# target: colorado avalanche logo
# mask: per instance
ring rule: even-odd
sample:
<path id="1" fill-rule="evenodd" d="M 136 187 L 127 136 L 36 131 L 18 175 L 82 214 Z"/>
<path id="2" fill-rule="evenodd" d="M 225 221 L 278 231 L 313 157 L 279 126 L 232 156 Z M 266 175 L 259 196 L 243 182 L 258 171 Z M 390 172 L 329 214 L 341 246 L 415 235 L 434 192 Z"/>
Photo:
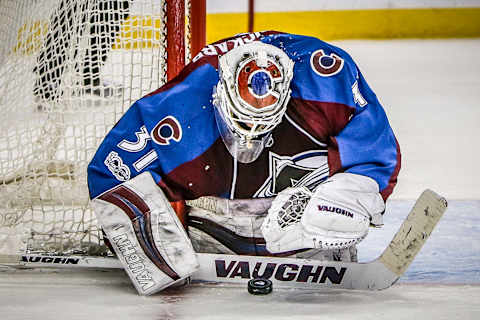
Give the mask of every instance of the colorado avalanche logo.
<path id="1" fill-rule="evenodd" d="M 274 91 L 275 83 L 282 81 L 282 73 L 276 65 L 269 61 L 266 68 L 259 67 L 254 59 L 243 65 L 237 75 L 237 88 L 240 98 L 246 103 L 258 109 L 259 109 L 273 105 L 277 103 L 279 99 L 279 93 Z"/>
<path id="2" fill-rule="evenodd" d="M 178 142 L 182 139 L 182 129 L 178 121 L 175 117 L 171 116 L 167 116 L 160 121 L 153 129 L 151 133 L 152 140 L 156 143 L 160 145 L 169 145 L 171 140 Z"/>
<path id="3" fill-rule="evenodd" d="M 333 53 L 326 55 L 322 49 L 321 49 L 312 53 L 310 61 L 312 69 L 319 75 L 325 77 L 333 76 L 338 73 L 342 70 L 344 64 L 344 60 L 337 55 Z"/>

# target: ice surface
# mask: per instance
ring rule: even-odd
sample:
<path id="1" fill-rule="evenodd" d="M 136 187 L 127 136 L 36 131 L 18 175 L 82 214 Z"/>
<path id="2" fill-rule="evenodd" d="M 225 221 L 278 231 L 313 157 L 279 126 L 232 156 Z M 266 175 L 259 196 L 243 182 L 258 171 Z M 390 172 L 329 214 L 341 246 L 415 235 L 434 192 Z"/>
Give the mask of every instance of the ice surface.
<path id="1" fill-rule="evenodd" d="M 378 256 L 386 246 L 423 189 L 430 188 L 449 199 L 449 208 L 424 247 L 400 281 L 390 289 L 377 292 L 334 290 L 308 291 L 276 290 L 269 296 L 251 296 L 244 287 L 200 285 L 172 290 L 150 297 L 139 297 L 123 272 L 47 272 L 34 270 L 17 272 L 0 272 L 0 319 L 151 319 L 358 319 L 480 319 L 480 176 L 477 166 L 479 155 L 477 139 L 480 135 L 480 76 L 480 39 L 452 40 L 344 41 L 334 43 L 349 52 L 357 62 L 369 83 L 383 104 L 402 148 L 403 165 L 397 190 L 387 204 L 384 229 L 371 229 L 370 235 L 359 247 L 360 261 L 368 261 Z"/>
<path id="2" fill-rule="evenodd" d="M 251 296 L 244 287 L 230 286 L 197 285 L 179 289 L 171 289 L 150 297 L 140 297 L 121 271 L 106 273 L 95 272 L 44 274 L 31 274 L 24 272 L 20 274 L 12 274 L 0 282 L 0 309 L 3 319 L 13 320 L 36 319 L 97 319 L 102 320 L 147 319 L 151 320 L 182 319 L 256 320 L 283 319 L 413 319 L 450 319 L 475 320 L 480 314 L 480 307 L 477 300 L 480 295 L 480 285 L 458 285 L 432 284 L 428 285 L 410 284 L 398 284 L 391 288 L 383 291 L 366 291 L 324 290 L 318 291 L 274 289 L 271 295 L 263 296 Z"/>
<path id="3" fill-rule="evenodd" d="M 334 43 L 346 50 L 354 59 L 371 87 L 384 107 L 402 150 L 402 166 L 397 187 L 392 197 L 396 199 L 414 199 L 426 188 L 431 188 L 449 199 L 480 199 L 480 171 L 478 170 L 480 126 L 480 75 L 480 39 L 454 39 L 450 40 L 406 40 L 384 41 L 343 41 Z"/>
<path id="4" fill-rule="evenodd" d="M 480 284 L 480 214 L 480 200 L 464 201 L 449 201 L 449 207 L 424 246 L 408 269 L 405 275 L 401 278 L 400 282 L 412 282 Z M 410 210 L 414 206 L 414 201 L 400 200 L 392 200 L 387 203 L 387 212 L 384 217 L 384 227 L 380 229 L 371 229 L 369 235 L 358 247 L 360 261 L 369 261 L 379 256 L 386 247 Z"/>

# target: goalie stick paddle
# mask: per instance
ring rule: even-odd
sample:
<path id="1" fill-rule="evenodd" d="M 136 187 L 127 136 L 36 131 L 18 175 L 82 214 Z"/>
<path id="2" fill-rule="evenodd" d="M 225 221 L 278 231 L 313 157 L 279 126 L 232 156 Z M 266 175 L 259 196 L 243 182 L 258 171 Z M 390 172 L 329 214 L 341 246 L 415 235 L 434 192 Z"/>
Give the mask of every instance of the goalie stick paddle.
<path id="1" fill-rule="evenodd" d="M 357 263 L 288 258 L 197 253 L 200 266 L 199 270 L 192 275 L 193 282 L 210 282 L 246 284 L 251 278 L 259 278 L 270 279 L 276 288 L 302 288 L 306 289 L 325 288 L 335 288 L 369 290 L 378 290 L 388 288 L 398 280 L 404 273 L 430 235 L 433 230 L 447 208 L 447 200 L 430 190 L 425 190 L 419 198 L 388 246 L 379 258 L 367 263 Z M 114 258 L 91 257 L 81 256 L 53 256 L 29 254 L 23 255 L 0 255 L 0 265 L 31 267 L 104 268 L 122 268 L 118 260 Z"/>

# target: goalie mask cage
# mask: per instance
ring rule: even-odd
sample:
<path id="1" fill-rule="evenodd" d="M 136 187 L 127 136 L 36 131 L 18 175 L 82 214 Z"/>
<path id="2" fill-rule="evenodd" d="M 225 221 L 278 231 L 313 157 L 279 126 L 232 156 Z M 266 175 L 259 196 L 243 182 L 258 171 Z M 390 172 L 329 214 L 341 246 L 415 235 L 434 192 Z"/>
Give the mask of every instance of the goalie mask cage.
<path id="1" fill-rule="evenodd" d="M 93 255 L 109 254 L 103 243 L 102 234 L 94 214 L 90 207 L 85 169 L 103 138 L 133 102 L 157 88 L 176 75 L 190 58 L 190 52 L 198 52 L 205 38 L 204 30 L 195 30 L 194 25 L 205 26 L 205 5 L 203 1 L 165 0 L 4 0 L 0 2 L 0 113 L 0 255 L 31 253 L 58 255 L 78 254 Z"/>

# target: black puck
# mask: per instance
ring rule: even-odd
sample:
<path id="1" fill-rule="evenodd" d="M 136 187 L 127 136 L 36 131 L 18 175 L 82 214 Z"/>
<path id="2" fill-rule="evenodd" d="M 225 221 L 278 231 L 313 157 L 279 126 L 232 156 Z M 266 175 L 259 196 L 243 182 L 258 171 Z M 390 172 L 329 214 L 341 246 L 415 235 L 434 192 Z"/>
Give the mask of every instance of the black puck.
<path id="1" fill-rule="evenodd" d="M 267 279 L 258 278 L 254 278 L 256 279 L 251 279 L 248 283 L 248 291 L 250 294 L 259 295 L 264 295 L 268 294 L 272 292 L 272 281 L 271 281 Z"/>

